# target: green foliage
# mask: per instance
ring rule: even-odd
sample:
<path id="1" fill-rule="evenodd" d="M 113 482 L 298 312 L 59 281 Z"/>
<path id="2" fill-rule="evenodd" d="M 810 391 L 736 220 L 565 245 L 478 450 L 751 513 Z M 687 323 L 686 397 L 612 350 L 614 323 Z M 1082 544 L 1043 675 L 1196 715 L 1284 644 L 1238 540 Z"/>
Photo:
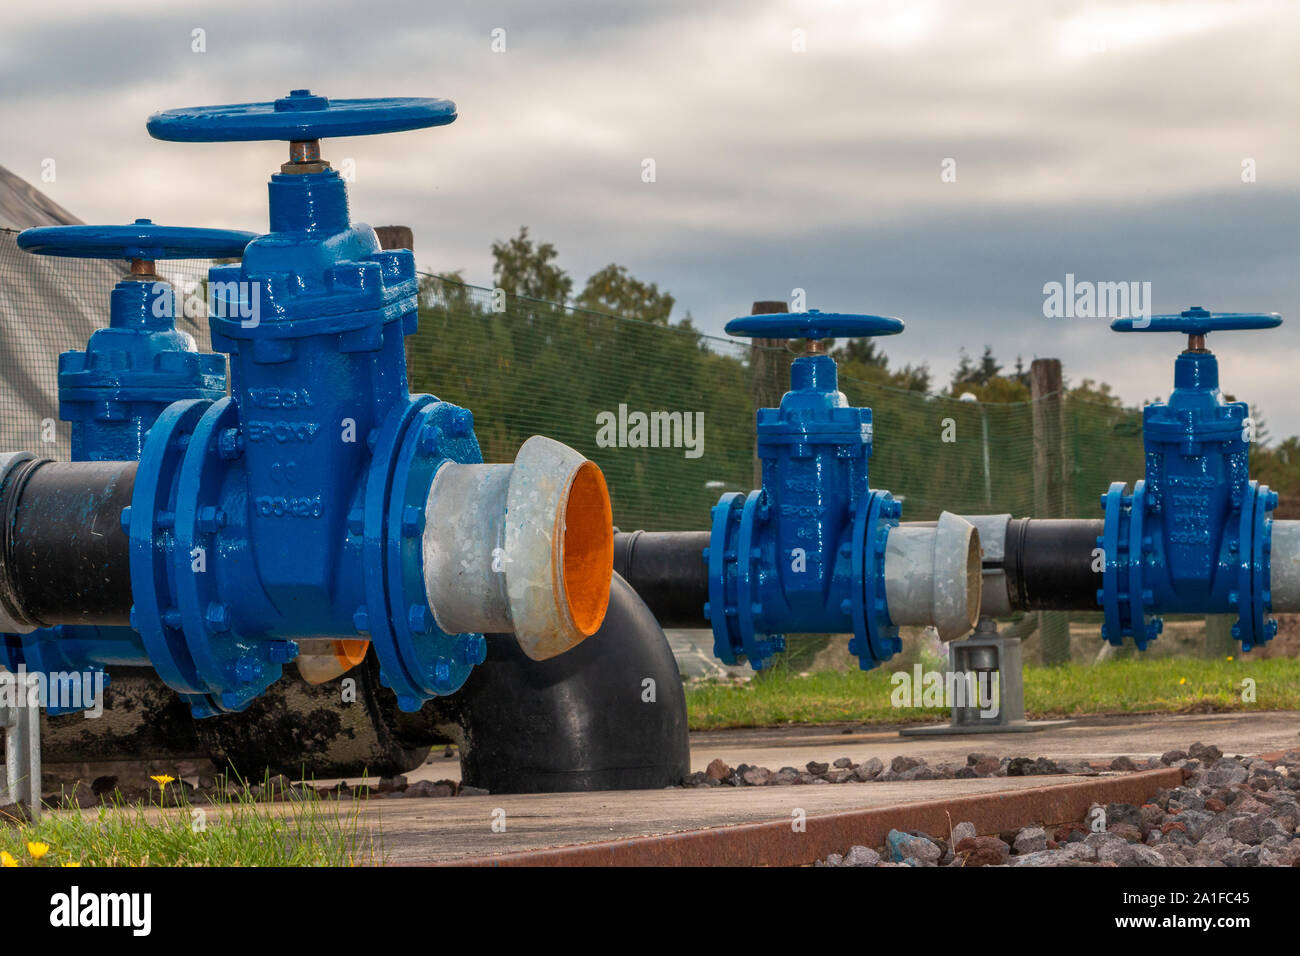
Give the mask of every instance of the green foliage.
<path id="1" fill-rule="evenodd" d="M 1024 668 L 1026 714 L 1031 718 L 1160 712 L 1181 713 L 1300 709 L 1300 661 L 1283 657 L 1264 660 L 1231 659 L 1203 660 L 1181 658 L 1140 658 L 1074 665 Z M 692 729 L 767 726 L 782 724 L 856 722 L 885 724 L 919 720 L 948 721 L 948 710 L 892 707 L 892 674 L 899 669 L 891 663 L 871 671 L 821 671 L 805 676 L 787 669 L 747 683 L 701 682 L 687 687 L 688 718 Z M 1242 702 L 1241 683 L 1246 677 L 1255 680 L 1259 699 L 1253 703 Z"/>
<path id="2" fill-rule="evenodd" d="M 891 370 L 888 358 L 874 338 L 848 339 L 842 346 L 834 347 L 834 340 L 827 340 L 827 346 L 839 366 L 842 377 L 908 391 L 927 393 L 931 385 L 931 374 L 928 365 L 924 363 L 917 366 L 907 365 Z"/>
<path id="3" fill-rule="evenodd" d="M 1122 403 L 1119 397 L 1113 393 L 1109 383 L 1097 382 L 1089 378 L 1084 378 L 1079 385 L 1067 390 L 1068 398 L 1077 401 L 1105 407 L 1116 408 L 1122 407 Z"/>
<path id="4" fill-rule="evenodd" d="M 495 286 L 510 295 L 563 303 L 567 301 L 572 288 L 572 281 L 554 262 L 558 254 L 551 243 L 534 244 L 528 235 L 528 227 L 521 227 L 519 235 L 504 242 L 494 242 L 492 246 L 494 261 L 493 275 Z"/>
<path id="5" fill-rule="evenodd" d="M 383 862 L 382 848 L 362 818 L 365 799 L 342 801 L 320 796 L 310 788 L 286 792 L 278 803 L 258 803 L 246 787 L 232 792 L 225 798 L 192 805 L 176 787 L 164 784 L 152 806 L 130 806 L 118 798 L 113 805 L 86 810 L 70 804 L 57 811 L 45 813 L 39 821 L 0 827 L 0 850 L 17 865 L 62 866 L 336 866 L 375 865 Z"/>
<path id="6" fill-rule="evenodd" d="M 983 386 L 999 376 L 1001 366 L 994 357 L 991 347 L 986 345 L 982 357 L 978 363 L 973 362 L 964 347 L 959 352 L 959 363 L 952 376 L 950 390 L 955 395 L 959 395 L 969 386 Z"/>
<path id="7" fill-rule="evenodd" d="M 655 283 L 645 284 L 630 276 L 625 267 L 611 263 L 590 277 L 576 304 L 583 309 L 610 314 L 658 325 L 667 325 L 675 300 L 668 292 L 660 292 Z"/>
<path id="8" fill-rule="evenodd" d="M 982 403 L 1011 403 L 1026 402 L 1031 399 L 1028 378 L 1020 358 L 1017 358 L 1017 371 L 1010 376 L 1001 374 L 1002 367 L 993 354 L 991 347 L 986 345 L 979 363 L 973 362 L 964 348 L 959 351 L 959 362 L 950 382 L 949 395 L 960 399 L 963 395 L 973 395 L 976 401 Z"/>
<path id="9" fill-rule="evenodd" d="M 533 434 L 546 434 L 574 447 L 600 464 L 612 490 L 616 523 L 625 528 L 696 529 L 707 527 L 710 508 L 722 491 L 750 490 L 755 484 L 753 445 L 755 405 L 776 403 L 784 389 L 790 352 L 778 349 L 758 366 L 770 370 L 757 382 L 749 344 L 700 334 L 688 317 L 672 322 L 673 296 L 613 263 L 588 278 L 574 306 L 565 305 L 575 283 L 559 266 L 554 245 L 535 242 L 524 227 L 515 237 L 493 244 L 495 291 L 466 285 L 458 273 L 421 278 L 420 330 L 408 343 L 411 386 L 473 409 L 485 459 L 511 462 L 520 443 Z M 829 344 L 840 366 L 840 387 L 852 404 L 873 408 L 872 487 L 889 489 L 903 500 L 907 520 L 933 519 L 941 512 L 1033 514 L 1033 414 L 1024 362 L 1005 369 L 988 346 L 977 361 L 964 351 L 945 394 L 932 394 L 928 365 L 893 367 L 878 340 L 855 339 Z M 1141 410 L 1125 408 L 1107 383 L 1086 379 L 1066 390 L 1064 408 L 1071 516 L 1100 516 L 1098 498 L 1114 480 L 1134 481 L 1143 474 Z M 666 411 L 704 415 L 703 455 L 688 458 L 682 448 L 601 447 L 597 444 L 598 416 L 620 413 Z M 1300 439 L 1290 438 L 1271 448 L 1258 441 L 1253 449 L 1252 472 L 1284 496 L 1279 516 L 1300 517 Z M 1257 437 L 1268 438 L 1256 409 Z M 957 400 L 970 391 L 976 402 Z"/>

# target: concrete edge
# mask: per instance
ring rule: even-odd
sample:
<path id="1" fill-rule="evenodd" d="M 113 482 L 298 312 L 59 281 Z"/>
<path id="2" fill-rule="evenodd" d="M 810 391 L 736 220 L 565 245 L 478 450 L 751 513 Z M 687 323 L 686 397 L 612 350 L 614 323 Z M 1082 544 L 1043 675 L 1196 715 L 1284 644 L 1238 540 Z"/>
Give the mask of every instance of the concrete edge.
<path id="1" fill-rule="evenodd" d="M 448 866 L 793 866 L 808 865 L 833 853 L 844 853 L 851 845 L 882 846 L 890 829 L 945 834 L 960 821 L 972 821 L 980 834 L 993 834 L 1031 824 L 1050 826 L 1082 821 L 1092 803 L 1146 803 L 1159 789 L 1180 786 L 1184 779 L 1180 768 L 1164 768 L 1099 779 L 927 801 L 893 807 L 842 811 L 806 817 L 806 832 L 795 832 L 789 819 L 682 831 L 669 834 L 442 861 L 427 865 Z"/>

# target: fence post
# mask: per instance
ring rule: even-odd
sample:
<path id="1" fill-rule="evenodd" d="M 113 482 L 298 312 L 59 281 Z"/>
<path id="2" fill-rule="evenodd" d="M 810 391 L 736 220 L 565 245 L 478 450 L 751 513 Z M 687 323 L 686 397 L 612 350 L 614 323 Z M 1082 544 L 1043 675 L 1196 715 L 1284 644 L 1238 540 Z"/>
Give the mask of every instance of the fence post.
<path id="1" fill-rule="evenodd" d="M 777 339 L 753 338 L 750 345 L 751 388 L 754 408 L 777 407 L 786 389 L 785 373 L 789 365 L 776 350 L 784 347 L 787 340 Z M 788 305 L 783 301 L 755 301 L 752 306 L 751 315 L 788 313 Z M 753 462 L 753 488 L 762 487 L 762 468 L 757 452 L 757 432 L 755 431 L 755 444 Z"/>
<path id="2" fill-rule="evenodd" d="M 1059 359 L 1034 359 L 1029 369 L 1032 406 L 1034 457 L 1034 494 L 1035 516 L 1047 518 L 1067 517 L 1068 486 L 1066 464 L 1062 365 Z M 1070 662 L 1069 614 L 1061 612 L 1040 612 L 1039 627 L 1043 665 L 1061 664 Z"/>
<path id="3" fill-rule="evenodd" d="M 1232 635 L 1232 627 L 1236 620 L 1236 615 L 1208 615 L 1205 617 L 1206 639 L 1204 649 L 1204 657 L 1208 659 L 1217 659 L 1221 660 L 1237 653 L 1237 645 Z"/>
<path id="4" fill-rule="evenodd" d="M 413 233 L 411 228 L 407 226 L 394 225 L 373 227 L 381 247 L 383 250 L 399 249 L 413 250 Z"/>

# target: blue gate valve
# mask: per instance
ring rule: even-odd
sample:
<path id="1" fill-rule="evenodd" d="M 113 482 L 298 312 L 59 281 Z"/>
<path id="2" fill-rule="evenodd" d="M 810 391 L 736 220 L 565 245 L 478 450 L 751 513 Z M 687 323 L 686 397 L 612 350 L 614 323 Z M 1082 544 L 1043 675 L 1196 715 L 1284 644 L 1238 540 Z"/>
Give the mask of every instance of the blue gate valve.
<path id="1" fill-rule="evenodd" d="M 1205 346 L 1205 337 L 1212 331 L 1266 329 L 1281 325 L 1279 314 L 1213 313 L 1195 306 L 1179 314 L 1113 320 L 1111 328 L 1121 332 L 1174 332 L 1188 335 L 1188 346 L 1175 361 L 1174 389 L 1167 403 L 1148 404 L 1143 411 L 1145 478 L 1134 483 L 1131 494 L 1125 482 L 1114 482 L 1102 499 L 1105 516 L 1103 536 L 1097 540 L 1104 561 L 1103 586 L 1096 597 L 1104 612 L 1103 637 L 1118 647 L 1130 636 L 1141 650 L 1162 631 L 1161 613 L 1236 614 L 1232 633 L 1246 651 L 1274 637 L 1278 623 L 1271 618 L 1270 558 L 1275 492 L 1249 478 L 1249 452 L 1254 426 L 1245 402 L 1226 402 L 1220 392 L 1217 359 Z"/>
<path id="2" fill-rule="evenodd" d="M 166 111 L 150 117 L 147 129 L 156 138 L 185 142 L 280 140 L 289 142 L 289 160 L 269 182 L 271 232 L 248 245 L 241 264 L 210 270 L 210 320 L 214 347 L 231 355 L 233 390 L 229 399 L 178 403 L 163 414 L 144 451 L 129 517 L 135 622 L 163 679 L 190 697 L 198 715 L 244 708 L 297 655 L 297 641 L 328 636 L 370 640 L 379 656 L 382 680 L 406 711 L 457 689 L 487 653 L 482 631 L 511 631 L 535 660 L 555 656 L 595 632 L 604 616 L 613 560 L 608 493 L 598 467 L 560 444 L 536 436 L 524 444 L 514 465 L 484 465 L 469 410 L 408 391 L 404 337 L 417 329 L 418 283 L 410 250 L 381 250 L 371 227 L 350 222 L 344 179 L 320 156 L 321 137 L 366 135 L 446 125 L 457 118 L 453 102 L 427 98 L 335 100 L 296 90 L 274 102 Z M 195 560 L 213 562 L 217 573 L 195 573 Z"/>
<path id="3" fill-rule="evenodd" d="M 192 398 L 219 399 L 227 391 L 224 356 L 198 353 L 192 336 L 174 326 L 178 314 L 173 287 L 155 272 L 157 259 L 236 258 L 256 233 L 228 230 L 157 226 L 145 218 L 128 225 L 38 227 L 21 232 L 16 244 L 30 254 L 130 261 L 130 273 L 110 292 L 109 325 L 93 333 L 85 350 L 64 352 L 59 361 L 60 418 L 71 423 L 71 457 L 73 461 L 137 461 L 147 432 L 162 411 L 174 401 Z M 139 636 L 126 628 L 83 625 L 62 625 L 2 636 L 0 661 L 12 671 L 70 674 L 78 682 L 112 664 L 148 665 Z M 51 702 L 48 711 L 55 715 L 93 705 L 92 688 L 83 685 L 74 697 L 82 707 Z"/>
<path id="4" fill-rule="evenodd" d="M 73 461 L 138 460 L 146 433 L 163 409 L 176 400 L 192 398 L 220 399 L 226 392 L 224 356 L 198 353 L 192 336 L 176 327 L 177 306 L 172 285 L 156 273 L 155 261 L 167 259 L 237 258 L 256 234 L 242 231 L 159 226 L 144 218 L 129 225 L 39 227 L 23 231 L 17 238 L 18 247 L 30 253 L 49 256 L 130 261 L 130 273 L 111 290 L 108 327 L 93 333 L 85 350 L 60 354 L 58 382 L 61 419 L 71 423 L 71 452 Z"/>
<path id="5" fill-rule="evenodd" d="M 727 323 L 727 333 L 758 338 L 808 340 L 808 352 L 791 363 L 791 387 L 778 407 L 757 410 L 757 451 L 762 463 L 762 487 L 747 494 L 725 493 L 713 509 L 710 542 L 706 553 L 710 596 L 704 612 L 713 625 L 715 655 L 732 666 L 744 657 L 756 671 L 784 647 L 787 633 L 851 633 L 849 648 L 864 670 L 876 667 L 901 649 L 898 624 L 936 624 L 945 640 L 961 636 L 973 627 L 978 609 L 978 537 L 968 523 L 946 512 L 937 528 L 919 529 L 894 541 L 896 580 L 887 582 L 886 556 L 899 523 L 901 504 L 887 491 L 869 489 L 868 468 L 873 438 L 871 409 L 850 406 L 838 387 L 836 363 L 824 350 L 822 340 L 834 336 L 856 337 L 899 334 L 904 324 L 894 317 L 810 312 L 746 316 Z M 969 574 L 971 554 L 975 556 L 974 577 Z"/>
<path id="6" fill-rule="evenodd" d="M 243 262 L 209 271 L 208 308 L 214 348 L 231 356 L 231 394 L 216 388 L 169 403 L 149 429 L 133 477 L 130 505 L 121 514 L 133 604 L 129 618 L 146 660 L 200 717 L 243 709 L 298 656 L 301 642 L 373 642 L 382 676 L 406 711 L 457 689 L 485 655 L 483 632 L 513 632 L 527 655 L 540 660 L 562 652 L 598 630 L 608 599 L 613 553 L 608 492 L 598 467 L 558 443 L 535 436 L 524 443 L 513 465 L 484 465 L 469 410 L 408 390 L 404 338 L 417 328 L 418 283 L 410 250 L 381 250 L 371 227 L 350 220 L 344 180 L 320 155 L 320 137 L 363 135 L 444 125 L 455 120 L 455 105 L 442 99 L 335 100 L 298 90 L 275 102 L 169 111 L 151 116 L 147 127 L 156 138 L 192 142 L 286 140 L 291 154 L 269 185 L 271 233 L 256 237 L 211 233 L 215 246 L 195 249 L 196 233 L 183 237 L 140 222 L 140 235 L 76 233 L 77 254 L 112 255 L 148 262 L 183 252 L 186 256 L 242 253 Z M 147 328 L 151 302 L 133 285 L 113 301 L 122 318 Z M 211 360 L 196 365 L 201 375 L 221 370 Z"/>

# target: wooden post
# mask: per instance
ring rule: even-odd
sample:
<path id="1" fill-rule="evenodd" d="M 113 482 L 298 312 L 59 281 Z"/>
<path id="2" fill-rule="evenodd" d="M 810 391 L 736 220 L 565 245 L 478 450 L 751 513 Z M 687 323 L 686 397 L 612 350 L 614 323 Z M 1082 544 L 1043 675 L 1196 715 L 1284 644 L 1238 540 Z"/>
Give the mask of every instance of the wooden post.
<path id="1" fill-rule="evenodd" d="M 1030 367 L 1034 456 L 1034 516 L 1045 518 L 1067 517 L 1068 483 L 1066 464 L 1062 365 L 1058 359 L 1035 359 Z M 1070 659 L 1069 614 L 1062 612 L 1040 612 L 1039 631 L 1041 638 L 1042 663 L 1049 666 L 1068 663 Z"/>
<path id="2" fill-rule="evenodd" d="M 413 233 L 411 228 L 407 226 L 380 226 L 374 228 L 382 249 L 386 250 L 397 249 L 413 249 Z"/>
<path id="3" fill-rule="evenodd" d="M 786 339 L 774 339 L 756 338 L 751 340 L 750 352 L 751 384 L 754 408 L 777 407 L 788 386 L 788 364 L 777 350 L 784 349 Z M 750 315 L 777 314 L 789 312 L 785 301 L 755 301 Z M 756 437 L 753 464 L 753 487 L 760 487 L 762 480 L 761 462 L 757 454 L 757 439 Z"/>
<path id="4" fill-rule="evenodd" d="M 1065 518 L 1067 509 L 1064 432 L 1063 378 L 1061 364 L 1058 359 L 1034 359 L 1030 367 L 1030 382 L 1034 447 L 1034 500 L 1036 517 Z"/>
<path id="5" fill-rule="evenodd" d="M 1226 615 L 1207 615 L 1205 619 L 1206 637 L 1203 656 L 1207 659 L 1221 660 L 1239 653 L 1239 646 L 1232 636 L 1232 628 L 1237 619 L 1236 615 L 1224 614 Z"/>

